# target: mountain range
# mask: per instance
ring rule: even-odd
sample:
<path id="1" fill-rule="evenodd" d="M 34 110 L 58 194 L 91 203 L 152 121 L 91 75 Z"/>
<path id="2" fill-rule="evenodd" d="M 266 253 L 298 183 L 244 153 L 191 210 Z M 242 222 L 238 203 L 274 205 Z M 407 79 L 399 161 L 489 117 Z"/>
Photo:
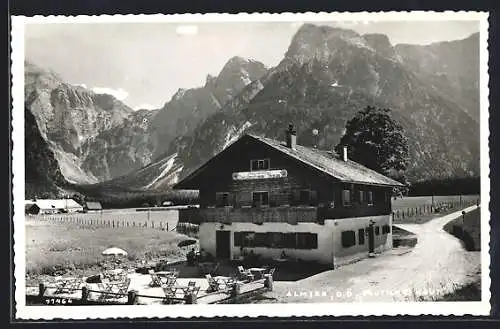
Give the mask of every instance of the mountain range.
<path id="1" fill-rule="evenodd" d="M 96 187 L 121 190 L 165 190 L 246 132 L 282 139 L 287 123 L 294 123 L 298 131 L 298 143 L 331 150 L 339 141 L 347 121 L 367 105 L 390 108 L 394 118 L 402 124 L 408 134 L 411 160 L 407 175 L 411 181 L 435 178 L 479 176 L 479 33 L 464 39 L 427 45 L 392 45 L 387 36 L 379 34 L 359 34 L 351 30 L 308 24 L 304 24 L 295 34 L 281 62 L 276 67 L 266 68 L 262 63 L 233 56 L 216 77 L 207 76 L 205 86 L 186 90 L 180 89 L 161 109 L 134 111 L 111 96 L 96 94 L 82 87 L 67 84 L 53 72 L 25 63 L 25 110 L 34 116 L 26 135 L 27 169 L 37 165 L 29 161 L 41 158 L 53 169 L 46 180 L 26 182 L 35 186 L 28 191 L 42 191 L 44 186 L 51 186 L 52 193 L 65 182 L 71 184 L 92 184 Z M 29 146 L 44 143 L 44 148 Z M 313 128 L 319 131 L 318 137 L 313 135 Z"/>

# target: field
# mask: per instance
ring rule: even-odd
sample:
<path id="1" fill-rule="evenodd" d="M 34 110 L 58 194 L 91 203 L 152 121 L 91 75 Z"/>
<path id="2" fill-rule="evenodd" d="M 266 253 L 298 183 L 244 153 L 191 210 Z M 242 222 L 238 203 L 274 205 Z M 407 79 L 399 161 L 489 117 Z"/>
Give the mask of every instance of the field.
<path id="1" fill-rule="evenodd" d="M 178 248 L 177 243 L 187 238 L 186 236 L 175 232 L 144 227 L 114 227 L 114 228 L 83 225 L 68 221 L 46 220 L 42 221 L 30 220 L 25 222 L 26 238 L 26 271 L 28 275 L 55 274 L 59 271 L 69 270 L 72 274 L 93 272 L 108 260 L 100 253 L 107 248 L 113 246 L 121 248 L 129 252 L 125 263 L 135 264 L 139 261 L 146 260 L 163 260 L 174 261 L 185 258 L 188 248 Z"/>
<path id="2" fill-rule="evenodd" d="M 479 199 L 480 199 L 480 195 L 465 195 L 461 196 L 455 195 L 457 196 L 433 196 L 405 197 L 392 200 L 392 206 L 393 210 L 403 210 L 403 209 L 419 207 L 419 206 L 432 205 L 433 200 L 434 198 L 434 204 L 460 202 L 461 198 L 463 203 L 474 202 Z"/>
<path id="3" fill-rule="evenodd" d="M 44 215 L 26 216 L 27 221 L 48 221 L 71 222 L 82 226 L 101 227 L 145 227 L 165 229 L 171 231 L 175 230 L 178 219 L 178 210 L 148 211 L 136 211 L 134 207 L 133 209 L 107 209 L 100 212 L 66 214 Z"/>
<path id="4" fill-rule="evenodd" d="M 407 197 L 395 199 L 392 200 L 392 207 L 394 216 L 393 221 L 395 224 L 400 223 L 414 223 L 421 224 L 433 219 L 472 205 L 475 205 L 480 199 L 480 195 L 466 195 L 462 196 L 441 196 L 411 197 Z"/>

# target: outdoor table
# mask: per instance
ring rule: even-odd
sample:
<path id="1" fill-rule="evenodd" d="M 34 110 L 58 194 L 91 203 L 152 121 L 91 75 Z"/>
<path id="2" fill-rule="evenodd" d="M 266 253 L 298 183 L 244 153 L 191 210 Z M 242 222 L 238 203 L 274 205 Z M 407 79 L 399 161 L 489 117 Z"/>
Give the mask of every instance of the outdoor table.
<path id="1" fill-rule="evenodd" d="M 160 277 L 165 277 L 172 276 L 174 272 L 172 271 L 158 271 L 160 272 L 155 272 L 156 275 Z"/>
<path id="2" fill-rule="evenodd" d="M 268 270 L 264 268 L 250 268 L 249 270 L 253 275 L 254 273 L 255 279 L 261 279 L 263 276 L 264 272 L 265 272 Z"/>

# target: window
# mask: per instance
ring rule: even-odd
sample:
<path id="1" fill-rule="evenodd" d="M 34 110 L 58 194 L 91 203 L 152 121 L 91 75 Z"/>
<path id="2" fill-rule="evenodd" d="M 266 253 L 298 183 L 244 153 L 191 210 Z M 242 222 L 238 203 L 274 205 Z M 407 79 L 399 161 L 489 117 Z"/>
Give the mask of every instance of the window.
<path id="1" fill-rule="evenodd" d="M 252 192 L 252 201 L 254 206 L 268 205 L 269 203 L 269 193 L 266 191 L 262 191 L 264 192 Z"/>
<path id="2" fill-rule="evenodd" d="M 296 248 L 296 234 L 294 233 L 284 233 L 283 236 L 284 241 L 283 242 L 283 248 L 288 248 L 292 249 Z"/>
<path id="3" fill-rule="evenodd" d="M 387 234 L 391 232 L 391 229 L 389 225 L 384 225 L 382 228 L 382 232 L 383 234 Z"/>
<path id="4" fill-rule="evenodd" d="M 367 202 L 369 206 L 373 205 L 373 193 L 372 191 L 368 191 L 367 195 L 368 197 Z"/>
<path id="5" fill-rule="evenodd" d="M 356 244 L 355 236 L 355 232 L 353 231 L 343 231 L 341 234 L 341 239 L 342 245 L 345 249 L 346 248 L 350 247 Z"/>
<path id="6" fill-rule="evenodd" d="M 358 232 L 358 244 L 360 245 L 364 245 L 365 241 L 365 230 L 363 229 L 359 229 Z"/>
<path id="7" fill-rule="evenodd" d="M 381 227 L 377 226 L 375 228 L 375 235 L 378 235 L 376 236 L 380 235 L 380 228 Z"/>
<path id="8" fill-rule="evenodd" d="M 234 240 L 234 246 L 237 247 L 242 246 L 243 244 L 243 232 L 234 232 L 234 237 L 233 242 Z"/>
<path id="9" fill-rule="evenodd" d="M 307 233 L 297 233 L 297 249 L 317 249 L 318 245 L 317 238 L 317 234 Z"/>
<path id="10" fill-rule="evenodd" d="M 234 232 L 234 246 L 237 247 L 243 246 L 244 247 L 248 247 L 252 246 L 253 242 L 254 234 L 256 233 L 250 232 Z"/>
<path id="11" fill-rule="evenodd" d="M 270 232 L 261 233 L 251 232 L 234 232 L 234 247 L 260 247 L 280 249 L 286 248 L 291 249 L 317 249 L 318 245 L 317 234 L 309 233 L 292 233 Z"/>
<path id="12" fill-rule="evenodd" d="M 228 206 L 230 205 L 229 200 L 229 193 L 227 192 L 216 192 L 216 205 L 219 206 Z"/>
<path id="13" fill-rule="evenodd" d="M 300 196 L 299 201 L 300 199 L 300 204 L 308 204 L 310 199 L 310 195 L 309 190 L 300 190 Z"/>
<path id="14" fill-rule="evenodd" d="M 358 192 L 359 198 L 359 202 L 360 204 L 364 204 L 364 192 L 363 190 L 359 190 Z"/>
<path id="15" fill-rule="evenodd" d="M 255 160 L 251 160 L 251 171 L 264 170 L 266 170 L 270 168 L 270 160 L 268 159 L 259 159 Z"/>
<path id="16" fill-rule="evenodd" d="M 350 206 L 351 205 L 351 201 L 350 190 L 343 190 L 342 196 L 342 200 L 344 207 Z"/>

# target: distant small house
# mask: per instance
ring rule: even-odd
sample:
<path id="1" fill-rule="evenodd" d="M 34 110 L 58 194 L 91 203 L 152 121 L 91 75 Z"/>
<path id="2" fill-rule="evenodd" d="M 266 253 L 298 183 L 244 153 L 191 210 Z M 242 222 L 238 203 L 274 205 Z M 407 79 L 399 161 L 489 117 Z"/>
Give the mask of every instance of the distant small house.
<path id="1" fill-rule="evenodd" d="M 173 204 L 173 202 L 171 201 L 164 201 L 162 204 L 162 206 L 172 206 Z"/>
<path id="2" fill-rule="evenodd" d="M 87 212 L 102 211 L 102 206 L 100 202 L 86 202 L 86 204 L 84 208 L 84 211 Z"/>
<path id="3" fill-rule="evenodd" d="M 82 212 L 84 207 L 72 199 L 39 199 L 31 203 L 26 203 L 25 212 L 29 214 L 48 214 L 65 213 L 69 213 Z"/>

